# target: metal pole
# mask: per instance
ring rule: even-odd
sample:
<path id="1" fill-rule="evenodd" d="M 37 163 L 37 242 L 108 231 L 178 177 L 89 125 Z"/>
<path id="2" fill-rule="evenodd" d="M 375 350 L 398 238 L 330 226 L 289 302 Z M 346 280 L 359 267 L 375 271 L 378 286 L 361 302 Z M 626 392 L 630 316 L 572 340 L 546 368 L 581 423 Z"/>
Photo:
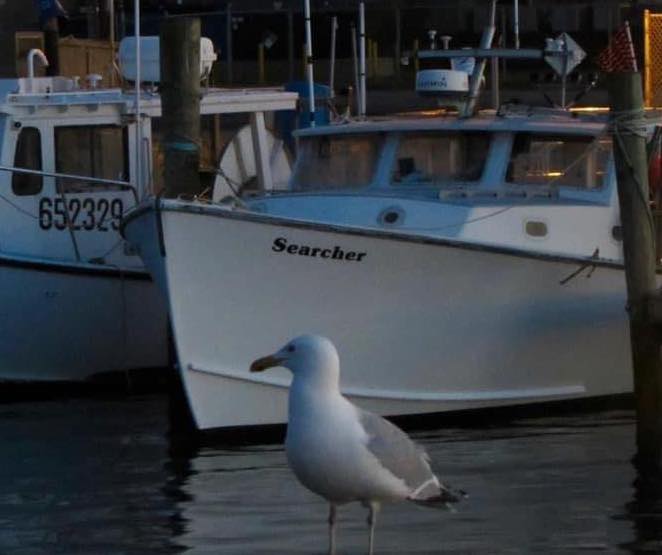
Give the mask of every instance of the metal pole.
<path id="1" fill-rule="evenodd" d="M 107 7 L 109 22 L 109 39 L 112 47 L 114 45 L 115 39 L 115 17 L 114 0 L 107 0 Z"/>
<path id="2" fill-rule="evenodd" d="M 304 8 L 305 12 L 306 51 L 306 61 L 309 98 L 310 123 L 311 127 L 315 127 L 315 104 L 314 87 L 313 66 L 312 43 L 311 21 L 310 6 L 310 0 L 305 0 Z"/>
<path id="3" fill-rule="evenodd" d="M 359 59 L 360 93 L 360 111 L 359 115 L 362 119 L 366 114 L 366 69 L 365 18 L 365 3 L 360 1 L 359 6 Z"/>
<path id="4" fill-rule="evenodd" d="M 135 66 L 136 70 L 135 81 L 135 110 L 136 116 L 135 123 L 136 127 L 135 134 L 136 148 L 135 146 L 136 166 L 136 174 L 135 179 L 136 189 L 140 195 L 142 192 L 142 136 L 141 97 L 141 52 L 140 29 L 140 4 L 139 0 L 134 0 L 134 23 L 135 51 L 136 61 Z"/>
<path id="5" fill-rule="evenodd" d="M 650 39 L 650 12 L 647 8 L 644 12 L 644 93 L 644 98 L 645 106 L 649 107 L 653 106 L 652 97 L 652 81 L 650 67 L 651 52 Z"/>
<path id="6" fill-rule="evenodd" d="M 228 2 L 226 10 L 226 54 L 227 76 L 228 83 L 233 83 L 233 66 L 232 37 L 233 33 L 232 20 L 232 3 Z"/>
<path id="7" fill-rule="evenodd" d="M 566 105 L 567 87 L 567 78 L 568 52 L 567 41 L 564 35 L 562 39 L 563 52 L 564 54 L 562 61 L 562 72 L 561 81 L 562 85 L 561 90 L 561 107 L 565 109 Z"/>
<path id="8" fill-rule="evenodd" d="M 520 48 L 519 31 L 519 0 L 514 0 L 513 8 L 514 10 L 513 26 L 514 36 L 514 40 L 515 48 L 518 49 Z"/>
<path id="9" fill-rule="evenodd" d="M 480 89 L 481 81 L 485 70 L 486 60 L 484 57 L 476 63 L 470 82 L 470 87 L 466 104 L 462 113 L 462 117 L 470 117 L 474 113 Z M 490 24 L 484 30 L 481 38 L 480 49 L 490 49 L 495 32 L 496 16 L 496 0 L 491 0 L 490 17 Z"/>
<path id="10" fill-rule="evenodd" d="M 338 25 L 337 20 L 337 16 L 333 16 L 332 19 L 331 35 L 330 58 L 330 72 L 329 83 L 330 93 L 333 98 L 334 95 L 335 62 L 336 52 L 336 36 Z"/>
<path id="11" fill-rule="evenodd" d="M 294 78 L 294 34 L 293 11 L 291 7 L 290 8 L 287 15 L 288 21 L 288 58 L 289 80 L 291 82 Z"/>
<path id="12" fill-rule="evenodd" d="M 498 110 L 500 104 L 499 77 L 499 58 L 495 57 L 490 60 L 491 68 L 491 73 L 490 77 L 491 83 L 492 101 L 493 109 Z"/>
<path id="13" fill-rule="evenodd" d="M 355 82 L 354 90 L 355 110 L 356 114 L 360 112 L 360 88 L 359 69 L 357 47 L 357 41 L 356 28 L 353 22 L 351 28 L 352 53 L 354 76 L 354 84 Z"/>
<path id="14" fill-rule="evenodd" d="M 401 12 L 399 7 L 395 7 L 395 34 L 394 57 L 394 69 L 396 77 L 399 82 L 400 76 L 401 68 L 400 68 L 401 56 Z"/>

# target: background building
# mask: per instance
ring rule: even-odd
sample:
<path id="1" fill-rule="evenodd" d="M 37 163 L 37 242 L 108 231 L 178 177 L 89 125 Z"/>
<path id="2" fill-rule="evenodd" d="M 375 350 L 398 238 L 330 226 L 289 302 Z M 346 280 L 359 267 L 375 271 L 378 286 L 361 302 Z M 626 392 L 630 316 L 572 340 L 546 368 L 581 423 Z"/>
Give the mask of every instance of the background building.
<path id="1" fill-rule="evenodd" d="M 303 0 L 142 0 L 142 34 L 157 34 L 160 20 L 165 15 L 202 14 L 203 35 L 211 37 L 220 53 L 214 79 L 221 82 L 255 82 L 258 77 L 258 44 L 268 36 L 276 41 L 266 51 L 266 82 L 281 82 L 301 77 L 303 70 L 301 54 L 304 40 Z M 367 36 L 375 46 L 371 78 L 387 85 L 398 82 L 400 56 L 414 47 L 416 39 L 423 48 L 427 46 L 427 30 L 434 29 L 441 35 L 453 36 L 453 45 L 475 45 L 486 21 L 488 0 L 366 0 Z M 636 32 L 640 26 L 642 10 L 647 7 L 662 10 L 662 0 L 648 2 L 605 0 L 520 0 L 520 36 L 522 45 L 540 46 L 543 38 L 566 30 L 592 55 L 604 46 L 609 35 L 625 17 L 629 17 Z M 61 22 L 61 36 L 107 39 L 109 31 L 114 26 L 116 39 L 133 32 L 133 0 L 60 0 L 69 14 L 68 20 Z M 320 74 L 325 75 L 324 61 L 330 56 L 331 15 L 338 16 L 337 47 L 339 79 L 349 79 L 352 52 L 351 25 L 356 20 L 358 0 L 312 0 L 315 57 L 321 62 Z M 16 75 L 15 32 L 39 30 L 35 0 L 0 0 L 0 76 Z M 512 1 L 502 0 L 498 6 L 499 33 L 508 45 L 512 44 Z"/>

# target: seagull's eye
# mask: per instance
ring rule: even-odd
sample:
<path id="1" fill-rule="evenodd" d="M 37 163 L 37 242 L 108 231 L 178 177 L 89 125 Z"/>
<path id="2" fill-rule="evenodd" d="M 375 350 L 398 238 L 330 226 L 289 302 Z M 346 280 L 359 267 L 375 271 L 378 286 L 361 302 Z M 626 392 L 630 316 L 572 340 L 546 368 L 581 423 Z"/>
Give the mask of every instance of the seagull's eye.
<path id="1" fill-rule="evenodd" d="M 294 352 L 296 350 L 295 346 L 290 344 L 289 346 L 288 344 L 287 351 L 290 352 Z"/>

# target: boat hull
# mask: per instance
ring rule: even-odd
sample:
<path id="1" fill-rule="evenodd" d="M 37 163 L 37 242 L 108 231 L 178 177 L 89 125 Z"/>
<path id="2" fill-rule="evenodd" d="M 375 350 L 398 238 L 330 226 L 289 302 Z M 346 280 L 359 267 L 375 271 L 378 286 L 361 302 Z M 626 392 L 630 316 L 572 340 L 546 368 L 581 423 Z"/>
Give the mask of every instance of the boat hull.
<path id="1" fill-rule="evenodd" d="M 46 382 L 83 382 L 100 375 L 139 369 L 167 368 L 168 359 L 167 332 L 167 311 L 161 296 L 146 272 L 123 272 L 107 267 L 95 268 L 91 265 L 54 264 L 32 259 L 0 259 L 0 382 L 27 384 Z"/>
<path id="2" fill-rule="evenodd" d="M 157 210 L 149 206 L 134 212 L 125 223 L 124 235 L 139 247 L 146 264 L 158 278 L 167 295 L 182 378 L 195 422 L 201 430 L 286 422 L 289 373 L 282 368 L 255 376 L 248 371 L 251 360 L 274 351 L 296 334 L 315 333 L 329 337 L 338 347 L 341 363 L 341 387 L 346 395 L 363 407 L 392 417 L 623 394 L 633 391 L 624 271 L 610 264 L 583 268 L 584 261 L 508 251 L 466 244 L 277 219 L 215 207 L 194 208 L 174 202 Z"/>

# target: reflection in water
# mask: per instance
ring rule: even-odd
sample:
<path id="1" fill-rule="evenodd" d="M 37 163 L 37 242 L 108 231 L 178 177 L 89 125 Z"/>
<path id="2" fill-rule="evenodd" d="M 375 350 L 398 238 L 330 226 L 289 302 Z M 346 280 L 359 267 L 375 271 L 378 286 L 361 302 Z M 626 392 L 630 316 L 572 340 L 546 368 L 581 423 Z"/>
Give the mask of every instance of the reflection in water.
<path id="1" fill-rule="evenodd" d="M 167 401 L 159 396 L 116 400 L 80 400 L 0 406 L 0 552 L 20 555 L 85 553 L 114 555 L 140 553 L 241 554 L 303 554 L 326 552 L 326 503 L 300 486 L 288 468 L 281 445 L 234 447 L 218 443 L 186 449 L 168 441 Z M 499 553 L 662 552 L 662 507 L 659 483 L 637 481 L 630 461 L 634 447 L 634 425 L 630 411 L 595 415 L 527 420 L 484 428 L 447 428 L 415 435 L 431 453 L 435 468 L 444 479 L 470 493 L 454 514 L 405 504 L 386 506 L 380 516 L 377 550 L 380 555 L 402 553 Z M 365 510 L 356 504 L 341 508 L 337 551 L 346 555 L 366 552 Z"/>
<path id="2" fill-rule="evenodd" d="M 613 413 L 594 416 L 536 419 L 488 429 L 446 429 L 415 436 L 428 448 L 438 473 L 452 484 L 467 490 L 470 497 L 459 505 L 455 514 L 403 504 L 387 506 L 381 515 L 378 553 L 540 553 L 617 552 L 634 537 L 629 521 L 610 518 L 621 511 L 624 500 L 631 498 L 634 473 L 629 462 L 633 447 L 633 424 L 629 413 Z M 222 445 L 208 445 L 192 457 L 190 471 L 180 487 L 189 499 L 178 504 L 187 526 L 177 542 L 190 547 L 196 553 L 324 553 L 326 548 L 326 504 L 300 486 L 289 470 L 281 446 L 230 449 Z M 356 504 L 341 508 L 338 547 L 341 553 L 364 553 L 366 545 L 365 510 Z"/>
<path id="3" fill-rule="evenodd" d="M 624 544 L 623 548 L 635 553 L 662 553 L 662 475 L 653 473 L 649 470 L 641 469 L 634 482 L 634 493 L 633 500 L 626 505 L 626 514 L 622 517 L 632 521 L 635 532 L 635 540 Z"/>
<path id="4" fill-rule="evenodd" d="M 104 554 L 153 553 L 179 553 L 186 549 L 172 541 L 171 518 L 178 508 L 161 490 L 167 478 L 165 467 L 167 444 L 164 433 L 165 398 L 135 398 L 109 400 L 67 400 L 20 404 L 0 405 L 0 444 L 2 448 L 0 467 L 0 553 L 18 555 L 88 553 Z"/>

